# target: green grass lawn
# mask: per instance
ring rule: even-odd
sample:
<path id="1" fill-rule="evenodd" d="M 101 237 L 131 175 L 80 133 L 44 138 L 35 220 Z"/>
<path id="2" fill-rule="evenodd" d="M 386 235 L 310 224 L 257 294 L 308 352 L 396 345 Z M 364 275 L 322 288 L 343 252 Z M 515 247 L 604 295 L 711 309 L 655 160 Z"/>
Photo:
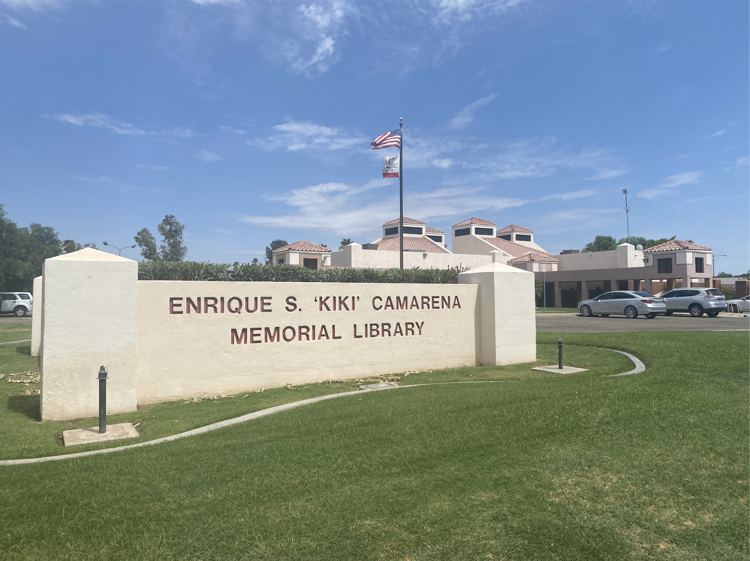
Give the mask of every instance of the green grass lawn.
<path id="1" fill-rule="evenodd" d="M 536 313 L 577 313 L 577 308 L 561 308 L 547 307 L 546 312 L 545 312 L 543 307 L 536 307 Z"/>
<path id="2" fill-rule="evenodd" d="M 400 384 L 494 379 L 503 383 L 438 385 L 363 394 L 317 404 L 183 440 L 110 455 L 25 466 L 0 467 L 0 557 L 6 559 L 610 559 L 720 560 L 748 558 L 748 340 L 746 333 L 667 333 L 565 334 L 566 363 L 597 368 L 574 377 L 529 372 L 529 366 L 466 368 L 401 377 Z M 129 415 L 154 435 L 172 432 L 291 400 L 353 388 L 351 383 L 307 386 L 197 403 L 158 404 Z M 34 385 L 0 383 L 0 420 L 3 458 L 63 452 L 52 435 L 60 427 L 34 420 Z M 604 374 L 630 369 L 629 361 L 591 346 L 618 348 L 638 355 L 650 368 L 641 375 L 612 378 Z M 0 346 L 0 364 L 27 370 L 35 364 L 20 345 L 10 352 Z M 557 334 L 543 333 L 538 336 L 540 362 L 555 363 Z M 31 430 L 24 441 L 8 440 L 13 433 Z"/>
<path id="3" fill-rule="evenodd" d="M 31 324 L 13 323 L 0 324 L 0 342 L 28 339 L 31 339 Z"/>

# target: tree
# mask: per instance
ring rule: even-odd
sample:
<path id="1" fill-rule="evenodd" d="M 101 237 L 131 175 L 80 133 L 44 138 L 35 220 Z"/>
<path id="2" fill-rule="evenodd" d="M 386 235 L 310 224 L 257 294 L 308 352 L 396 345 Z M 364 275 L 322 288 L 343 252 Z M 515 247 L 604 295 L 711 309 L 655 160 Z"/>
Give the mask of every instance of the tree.
<path id="1" fill-rule="evenodd" d="M 157 228 L 162 237 L 162 241 L 157 251 L 157 245 L 154 237 L 146 227 L 138 232 L 134 238 L 139 247 L 141 247 L 141 255 L 145 260 L 152 261 L 163 260 L 161 261 L 175 262 L 182 261 L 186 256 L 188 251 L 183 242 L 183 237 L 184 225 L 178 222 L 174 215 L 165 215 L 163 221 L 159 224 Z"/>
<path id="2" fill-rule="evenodd" d="M 182 261 L 187 254 L 188 250 L 184 245 L 183 240 L 183 235 L 184 225 L 178 222 L 174 215 L 166 215 L 163 221 L 159 224 L 158 229 L 163 238 L 163 242 L 160 246 L 161 260 L 172 262 Z"/>
<path id="3" fill-rule="evenodd" d="M 60 241 L 57 233 L 50 227 L 45 227 L 37 223 L 33 223 L 28 227 L 19 227 L 7 218 L 3 205 L 0 205 L 0 290 L 32 291 L 33 278 L 42 274 L 42 266 L 45 259 L 61 254 Z"/>
<path id="4" fill-rule="evenodd" d="M 278 239 L 271 242 L 270 246 L 267 246 L 265 250 L 266 254 L 266 264 L 273 264 L 273 251 L 288 244 L 288 242 L 282 239 Z"/>
<path id="5" fill-rule="evenodd" d="M 251 265 L 260 265 L 260 262 L 257 257 L 252 259 Z"/>
<path id="6" fill-rule="evenodd" d="M 720 274 L 715 275 L 715 278 L 732 278 L 732 275 L 728 273 L 724 272 L 718 273 Z"/>
<path id="7" fill-rule="evenodd" d="M 156 261 L 160 260 L 155 239 L 148 229 L 144 228 L 138 232 L 134 238 L 138 246 L 141 247 L 141 256 L 148 261 Z"/>
<path id="8" fill-rule="evenodd" d="M 343 238 L 341 241 L 340 245 L 339 250 L 342 250 L 347 246 L 353 243 L 354 243 L 352 239 L 348 238 Z"/>
<path id="9" fill-rule="evenodd" d="M 319 245 L 321 245 L 321 247 L 327 248 L 327 244 L 323 243 Z"/>
<path id="10" fill-rule="evenodd" d="M 676 239 L 676 235 L 670 238 L 652 239 L 648 239 L 641 237 L 632 236 L 628 238 L 622 238 L 617 242 L 617 246 L 623 243 L 629 243 L 635 246 L 642 245 L 644 249 L 652 247 Z"/>
<path id="11" fill-rule="evenodd" d="M 582 252 L 595 252 L 615 250 L 617 246 L 614 238 L 610 236 L 597 235 L 594 241 L 589 243 L 583 248 Z"/>

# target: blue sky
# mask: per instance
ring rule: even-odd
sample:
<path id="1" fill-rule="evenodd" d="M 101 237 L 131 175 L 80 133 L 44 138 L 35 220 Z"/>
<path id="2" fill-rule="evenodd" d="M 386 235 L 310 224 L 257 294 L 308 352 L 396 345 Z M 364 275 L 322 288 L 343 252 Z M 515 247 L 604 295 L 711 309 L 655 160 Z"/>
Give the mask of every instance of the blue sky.
<path id="1" fill-rule="evenodd" d="M 0 0 L 0 198 L 11 218 L 22 226 L 37 221 L 76 241 L 128 245 L 139 228 L 153 231 L 166 213 L 185 223 L 189 259 L 219 262 L 251 261 L 274 239 L 305 240 L 335 248 L 344 236 L 364 244 L 379 237 L 381 223 L 398 216 L 398 180 L 381 178 L 382 157 L 396 149 L 371 151 L 369 141 L 404 120 L 405 214 L 447 231 L 452 224 L 471 216 L 532 228 L 537 242 L 550 252 L 581 247 L 596 235 L 626 236 L 623 188 L 629 189 L 631 234 L 654 238 L 676 235 L 714 248 L 721 269 L 740 274 L 750 269 L 748 177 L 748 1 L 670 1 L 402 0 L 398 2 L 194 0 Z"/>

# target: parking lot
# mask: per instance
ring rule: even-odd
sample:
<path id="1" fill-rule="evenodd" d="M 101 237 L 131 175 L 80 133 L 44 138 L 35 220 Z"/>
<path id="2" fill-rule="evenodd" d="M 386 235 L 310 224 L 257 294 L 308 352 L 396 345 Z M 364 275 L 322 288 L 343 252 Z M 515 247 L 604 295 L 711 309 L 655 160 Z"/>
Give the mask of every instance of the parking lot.
<path id="1" fill-rule="evenodd" d="M 676 313 L 671 316 L 658 316 L 652 320 L 641 316 L 635 319 L 628 319 L 623 316 L 600 317 L 600 316 L 583 318 L 577 314 L 555 313 L 536 313 L 537 332 L 564 332 L 587 333 L 652 331 L 725 331 L 750 330 L 750 318 L 745 318 L 738 314 L 730 315 L 723 313 L 713 319 L 706 316 L 695 318 L 687 314 L 680 314 Z"/>

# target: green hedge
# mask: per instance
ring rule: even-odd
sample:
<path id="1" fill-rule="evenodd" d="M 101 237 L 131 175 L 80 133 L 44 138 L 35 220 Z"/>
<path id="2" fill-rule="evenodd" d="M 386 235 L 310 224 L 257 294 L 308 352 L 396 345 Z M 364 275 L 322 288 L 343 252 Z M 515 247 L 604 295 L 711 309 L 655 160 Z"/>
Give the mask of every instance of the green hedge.
<path id="1" fill-rule="evenodd" d="M 408 283 L 431 284 L 448 284 L 456 282 L 457 272 L 451 269 L 410 269 L 400 270 L 396 269 L 386 270 L 364 269 L 325 269 L 313 270 L 297 266 L 281 265 L 219 264 L 204 262 L 171 262 L 156 261 L 139 263 L 139 280 L 221 281 L 268 282 L 327 282 L 350 283 Z"/>

